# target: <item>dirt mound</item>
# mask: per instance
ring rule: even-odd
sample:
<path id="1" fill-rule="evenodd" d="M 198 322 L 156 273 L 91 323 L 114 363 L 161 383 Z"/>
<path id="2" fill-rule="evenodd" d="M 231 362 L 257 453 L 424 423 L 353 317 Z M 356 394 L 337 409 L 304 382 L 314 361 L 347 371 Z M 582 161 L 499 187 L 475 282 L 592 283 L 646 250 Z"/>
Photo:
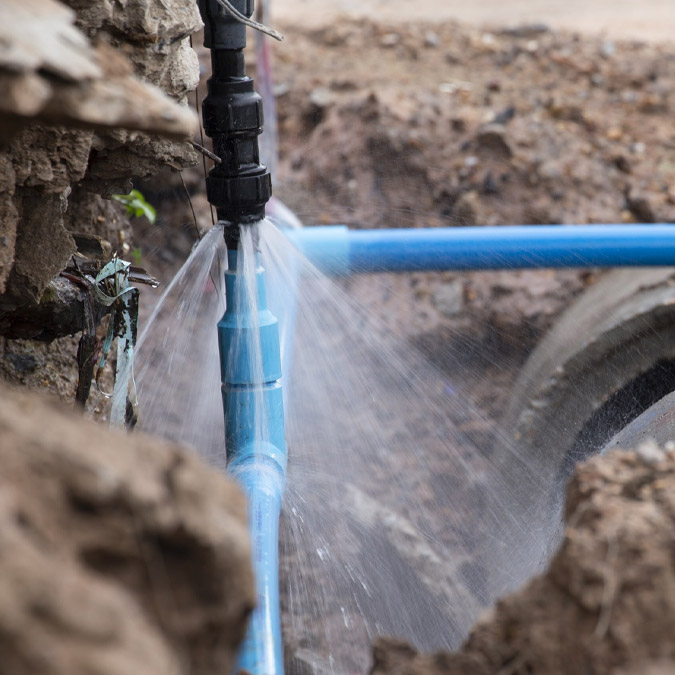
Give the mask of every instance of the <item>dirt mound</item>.
<path id="1" fill-rule="evenodd" d="M 254 596 L 244 498 L 236 487 L 180 447 L 139 435 L 115 434 L 63 412 L 48 401 L 0 387 L 0 567 L 0 675 L 71 675 L 75 673 L 167 675 L 210 675 L 233 672 L 235 650 L 243 634 Z"/>
<path id="2" fill-rule="evenodd" d="M 317 31 L 288 30 L 288 48 L 278 50 L 280 132 L 287 176 L 324 198 L 326 213 L 310 214 L 378 226 L 559 223 L 663 219 L 673 215 L 672 166 L 669 119 L 675 100 L 671 85 L 675 67 L 667 48 L 639 43 L 606 41 L 550 31 L 544 26 L 481 32 L 453 23 L 403 26 L 342 22 Z M 634 202 L 641 197 L 648 202 L 641 207 Z"/>
<path id="3" fill-rule="evenodd" d="M 675 63 L 666 47 L 588 38 L 535 26 L 486 31 L 455 24 L 383 24 L 341 21 L 320 29 L 287 28 L 287 41 L 276 49 L 281 166 L 274 187 L 308 224 L 342 222 L 354 226 L 395 227 L 669 221 L 675 218 L 675 154 L 671 145 Z M 470 333 L 474 339 L 492 330 L 509 336 L 513 345 L 530 345 L 572 297 L 593 278 L 581 271 L 539 271 L 468 275 L 420 275 L 390 284 L 413 298 L 415 325 Z"/>
<path id="4" fill-rule="evenodd" d="M 417 674 L 542 674 L 593 673 L 597 675 L 627 673 L 675 673 L 675 545 L 675 451 L 665 452 L 650 443 L 633 452 L 615 452 L 580 466 L 568 490 L 567 520 L 568 526 L 561 549 L 554 558 L 547 573 L 531 581 L 523 590 L 506 598 L 477 625 L 459 653 L 421 656 L 402 642 L 382 641 L 375 647 L 374 675 Z"/>

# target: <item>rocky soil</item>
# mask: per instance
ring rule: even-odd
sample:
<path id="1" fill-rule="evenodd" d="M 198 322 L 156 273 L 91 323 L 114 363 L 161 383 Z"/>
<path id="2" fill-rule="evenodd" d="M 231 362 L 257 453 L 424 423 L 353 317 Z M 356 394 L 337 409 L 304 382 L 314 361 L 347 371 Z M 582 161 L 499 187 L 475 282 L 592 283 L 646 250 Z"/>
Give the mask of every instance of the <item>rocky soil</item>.
<path id="1" fill-rule="evenodd" d="M 8 48 L 0 57 L 0 78 L 7 93 L 0 108 L 3 133 L 0 145 L 0 331 L 3 377 L 20 382 L 32 382 L 31 372 L 42 371 L 38 387 L 52 382 L 46 375 L 54 365 L 72 386 L 56 386 L 56 392 L 73 394 L 77 377 L 75 360 L 76 344 L 66 336 L 62 349 L 50 350 L 35 343 L 6 343 L 3 337 L 49 341 L 76 333 L 85 328 L 86 283 L 60 275 L 76 251 L 101 263 L 115 253 L 129 259 L 132 250 L 131 227 L 123 205 L 108 199 L 114 193 L 128 194 L 132 177 L 145 177 L 170 164 L 175 170 L 195 163 L 197 157 L 187 142 L 197 117 L 185 106 L 187 93 L 195 88 L 199 75 L 197 59 L 189 44 L 189 36 L 202 26 L 196 5 L 179 2 L 148 3 L 132 0 L 114 5 L 86 1 L 71 2 L 71 9 L 53 0 L 8 1 L 0 9 L 1 37 Z M 70 352 L 73 358 L 52 360 L 54 352 Z"/>
<path id="2" fill-rule="evenodd" d="M 245 501 L 237 487 L 197 460 L 194 454 L 184 448 L 137 434 L 113 433 L 31 393 L 0 386 L 0 459 L 3 469 L 0 479 L 0 674 L 5 675 L 71 675 L 75 673 L 173 675 L 213 675 L 233 672 L 235 652 L 254 602 Z"/>
<path id="3" fill-rule="evenodd" d="M 158 90 L 185 104 L 186 93 L 196 86 L 198 74 L 196 58 L 186 38 L 201 27 L 197 6 L 187 12 L 181 3 L 165 3 L 158 14 L 144 3 L 131 1 L 113 12 L 112 6 L 86 2 L 76 3 L 77 15 L 56 3 L 50 4 L 56 26 L 42 28 L 58 50 L 60 61 L 51 63 L 49 54 L 34 54 L 21 42 L 13 48 L 23 60 L 4 64 L 11 77 L 18 68 L 20 80 L 13 85 L 20 93 L 28 89 L 26 79 L 43 77 L 42 85 L 58 98 L 60 79 L 70 83 L 69 99 L 59 104 L 70 112 L 71 118 L 53 112 L 54 101 L 34 101 L 31 116 L 19 116 L 22 101 L 5 100 L 6 114 L 13 114 L 24 126 L 0 155 L 4 164 L 2 192 L 3 205 L 2 220 L 6 263 L 2 267 L 2 309 L 7 312 L 21 305 L 38 302 L 50 279 L 64 267 L 76 247 L 71 234 L 80 232 L 98 234 L 120 247 L 125 236 L 119 221 L 124 209 L 98 196 L 129 192 L 131 176 L 144 177 L 170 162 L 178 167 L 195 162 L 194 153 L 185 142 L 174 142 L 127 130 L 141 128 L 185 137 L 190 131 L 190 115 L 170 129 L 171 115 L 183 110 Z M 149 104 L 142 96 L 145 87 L 138 78 L 154 86 L 158 101 L 154 111 L 145 110 L 146 123 L 132 124 L 129 118 Z M 17 31 L 28 22 L 12 3 L 2 11 L 7 24 Z M 120 99 L 114 88 L 101 92 L 97 77 L 109 86 L 123 73 L 127 79 L 114 84 L 122 91 L 129 91 L 129 99 Z M 89 127 L 84 131 L 34 124 L 57 119 L 66 124 Z M 82 100 L 94 109 L 103 108 L 111 112 L 106 120 L 92 119 Z M 62 44 L 76 43 L 80 49 L 73 56 Z M 98 44 L 98 52 L 91 48 L 85 35 Z M 78 31 L 69 22 L 76 21 Z"/>
<path id="4" fill-rule="evenodd" d="M 351 223 L 392 226 L 599 222 L 613 220 L 650 222 L 673 214 L 670 171 L 671 129 L 664 123 L 672 104 L 673 59 L 666 48 L 637 43 L 595 40 L 549 30 L 544 26 L 528 26 L 491 32 L 468 29 L 453 23 L 407 26 L 352 22 L 299 33 L 288 31 L 288 45 L 277 50 L 282 148 L 288 171 L 282 175 L 326 197 L 318 204 L 300 209 L 300 214 L 324 221 L 345 218 Z M 657 172 L 645 170 L 653 161 Z M 310 71 L 298 66 L 311 62 Z"/>
<path id="5" fill-rule="evenodd" d="M 632 452 L 616 451 L 580 466 L 568 490 L 566 517 L 568 525 L 562 545 L 546 573 L 532 580 L 523 590 L 504 599 L 478 623 L 459 652 L 451 654 L 418 655 L 405 643 L 381 640 L 375 647 L 372 675 L 490 674 L 505 673 L 516 675 L 587 673 L 600 674 L 675 673 L 675 647 L 672 637 L 675 627 L 675 453 L 649 443 Z"/>
<path id="6" fill-rule="evenodd" d="M 637 43 L 591 39 L 534 26 L 487 32 L 451 23 L 405 26 L 364 21 L 298 32 L 288 29 L 287 45 L 276 49 L 282 162 L 277 189 L 307 223 L 345 222 L 353 226 L 393 227 L 670 221 L 675 215 L 675 149 L 671 121 L 675 56 L 667 48 Z M 465 275 L 450 281 L 415 275 L 416 303 L 427 318 L 420 326 L 451 325 L 455 331 L 477 314 L 487 320 L 473 325 L 503 327 L 522 335 L 524 326 L 537 335 L 567 300 L 588 282 L 588 273 L 540 272 Z"/>

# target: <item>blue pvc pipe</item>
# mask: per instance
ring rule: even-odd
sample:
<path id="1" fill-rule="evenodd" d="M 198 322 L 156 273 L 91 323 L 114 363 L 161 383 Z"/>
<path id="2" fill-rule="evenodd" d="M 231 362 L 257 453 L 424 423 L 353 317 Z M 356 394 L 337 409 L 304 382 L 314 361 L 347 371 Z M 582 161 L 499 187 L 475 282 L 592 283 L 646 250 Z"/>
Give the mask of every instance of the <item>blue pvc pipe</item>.
<path id="1" fill-rule="evenodd" d="M 300 275 L 299 262 L 295 255 L 285 255 L 281 265 L 283 265 L 283 278 L 268 285 L 268 298 L 270 307 L 278 319 L 280 335 L 280 341 L 282 365 L 282 373 L 291 373 L 293 369 L 294 347 L 294 338 L 296 326 L 298 285 Z M 267 204 L 267 218 L 282 231 L 301 228 L 302 224 L 295 214 L 277 198 L 273 196 Z M 287 398 L 290 394 L 290 387 L 284 387 L 284 405 L 288 403 Z"/>
<path id="2" fill-rule="evenodd" d="M 245 640 L 240 649 L 236 672 L 245 671 L 254 675 L 283 675 L 283 661 L 278 582 L 278 525 L 286 472 L 287 454 L 285 439 L 278 324 L 276 319 L 268 309 L 263 268 L 258 264 L 256 272 L 257 308 L 255 312 L 245 303 L 239 290 L 242 283 L 237 251 L 228 251 L 228 270 L 225 275 L 227 310 L 218 325 L 228 473 L 237 480 L 247 495 L 257 602 L 250 620 Z"/>
<path id="3" fill-rule="evenodd" d="M 669 224 L 631 225 L 604 225 L 546 226 L 500 226 L 409 229 L 391 229 L 351 230 L 344 226 L 317 226 L 288 231 L 287 236 L 308 259 L 326 273 L 344 275 L 352 273 L 543 268 L 566 267 L 667 266 L 675 264 L 675 226 Z"/>

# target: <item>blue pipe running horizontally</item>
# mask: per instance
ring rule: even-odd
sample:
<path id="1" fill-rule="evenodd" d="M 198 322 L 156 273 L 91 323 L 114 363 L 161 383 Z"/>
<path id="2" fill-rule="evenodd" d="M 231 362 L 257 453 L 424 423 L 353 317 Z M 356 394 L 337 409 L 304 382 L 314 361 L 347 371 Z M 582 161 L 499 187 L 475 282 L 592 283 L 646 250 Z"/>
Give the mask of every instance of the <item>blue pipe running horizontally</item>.
<path id="1" fill-rule="evenodd" d="M 278 324 L 276 318 L 268 309 L 263 268 L 258 263 L 256 271 L 257 308 L 251 308 L 242 300 L 243 271 L 238 268 L 238 252 L 232 249 L 228 254 L 228 270 L 225 275 L 227 309 L 218 327 L 229 474 L 241 485 L 247 496 L 257 601 L 243 645 L 240 649 L 236 672 L 245 671 L 254 675 L 281 675 L 283 671 L 282 641 L 279 609 L 278 566 L 278 525 L 285 480 L 287 457 L 285 439 Z"/>
<path id="2" fill-rule="evenodd" d="M 449 228 L 351 230 L 344 226 L 315 226 L 286 232 L 289 239 L 309 260 L 326 273 L 341 275 L 356 273 L 452 270 L 483 270 L 570 267 L 659 266 L 667 266 L 675 264 L 675 226 L 667 224 L 631 225 L 617 225 L 457 227 Z"/>

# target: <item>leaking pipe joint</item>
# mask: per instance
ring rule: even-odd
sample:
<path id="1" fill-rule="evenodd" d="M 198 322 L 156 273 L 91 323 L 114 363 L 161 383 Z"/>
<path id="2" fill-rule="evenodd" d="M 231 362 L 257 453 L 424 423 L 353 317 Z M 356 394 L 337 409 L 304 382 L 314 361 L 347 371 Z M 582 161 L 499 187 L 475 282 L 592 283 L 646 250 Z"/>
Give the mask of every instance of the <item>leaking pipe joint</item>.
<path id="1" fill-rule="evenodd" d="M 257 264 L 256 275 L 257 309 L 241 305 L 237 285 L 241 283 L 237 250 L 229 250 L 228 255 L 229 268 L 225 274 L 227 309 L 218 325 L 223 399 L 225 418 L 228 473 L 239 482 L 248 497 L 250 528 L 257 601 L 239 657 L 237 669 L 256 675 L 281 675 L 283 671 L 282 644 L 279 608 L 278 573 L 278 525 L 285 480 L 287 457 L 285 438 L 278 323 L 268 308 L 263 267 Z"/>
<path id="2" fill-rule="evenodd" d="M 244 282 L 238 264 L 238 250 L 241 228 L 252 226 L 264 218 L 266 204 L 272 195 L 270 173 L 260 162 L 258 139 L 263 127 L 263 107 L 261 97 L 255 92 L 253 80 L 247 76 L 243 51 L 246 45 L 246 28 L 216 0 L 198 0 L 204 25 L 204 45 L 211 50 L 212 77 L 207 82 L 208 92 L 202 107 L 204 129 L 213 142 L 213 150 L 220 160 L 209 173 L 206 182 L 208 200 L 216 209 L 219 221 L 223 223 L 229 263 L 225 279 L 227 309 L 218 327 L 228 463 L 228 471 L 241 485 L 248 498 L 250 526 L 257 601 L 238 660 L 237 670 L 257 675 L 282 675 L 283 669 L 278 583 L 278 524 L 286 470 L 286 454 L 279 340 L 277 320 L 268 309 L 263 268 L 258 264 L 255 276 L 257 307 L 253 308 L 242 302 L 237 287 Z M 229 0 L 234 9 L 249 18 L 253 13 L 253 0 Z"/>

